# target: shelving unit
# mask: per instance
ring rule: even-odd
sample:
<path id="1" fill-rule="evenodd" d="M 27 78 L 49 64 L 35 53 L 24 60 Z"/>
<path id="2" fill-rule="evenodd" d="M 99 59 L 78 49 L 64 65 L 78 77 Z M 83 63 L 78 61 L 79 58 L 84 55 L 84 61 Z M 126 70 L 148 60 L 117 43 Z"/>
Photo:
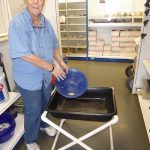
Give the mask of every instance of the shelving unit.
<path id="1" fill-rule="evenodd" d="M 16 125 L 15 132 L 12 138 L 6 142 L 2 144 L 0 144 L 0 150 L 12 150 L 16 144 L 17 143 L 24 133 L 24 118 L 22 114 L 18 114 L 15 120 L 16 121 Z M 21 96 L 20 93 L 13 92 L 9 92 L 9 98 L 2 103 L 0 103 L 0 114 L 1 114 L 8 108 Z"/>
<path id="2" fill-rule="evenodd" d="M 145 124 L 146 129 L 149 140 L 150 143 L 150 100 L 144 99 L 143 99 L 141 95 L 138 95 L 138 97 L 141 109 L 143 116 L 143 117 Z"/>
<path id="3" fill-rule="evenodd" d="M 60 20 L 63 18 L 63 21 L 60 21 L 60 29 L 61 36 L 62 50 L 63 54 L 65 54 L 66 56 L 70 56 L 84 55 L 85 58 L 86 54 L 86 0 L 80 0 L 76 1 L 64 0 L 65 1 L 60 0 L 58 1 L 59 5 L 59 12 Z"/>
<path id="4" fill-rule="evenodd" d="M 18 114 L 17 118 L 15 119 L 16 123 L 16 127 L 15 132 L 12 138 L 6 142 L 2 144 L 0 144 L 0 150 L 12 150 L 17 143 L 24 133 L 24 118 L 22 114 Z"/>
<path id="5" fill-rule="evenodd" d="M 20 93 L 13 92 L 9 92 L 9 99 L 6 100 L 2 103 L 0 103 L 0 115 L 8 108 L 20 97 Z"/>

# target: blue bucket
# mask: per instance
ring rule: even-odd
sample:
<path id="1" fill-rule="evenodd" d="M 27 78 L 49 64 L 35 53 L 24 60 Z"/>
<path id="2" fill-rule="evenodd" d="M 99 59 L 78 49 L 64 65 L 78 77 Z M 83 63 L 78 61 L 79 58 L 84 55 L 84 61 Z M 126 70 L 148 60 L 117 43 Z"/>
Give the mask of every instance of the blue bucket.
<path id="1" fill-rule="evenodd" d="M 6 128 L 4 130 L 0 131 L 0 143 L 3 143 L 9 140 L 13 135 L 15 130 L 16 124 L 15 120 L 12 114 L 8 113 L 2 113 L 4 114 L 0 115 L 0 125 L 6 123 L 10 125 Z"/>

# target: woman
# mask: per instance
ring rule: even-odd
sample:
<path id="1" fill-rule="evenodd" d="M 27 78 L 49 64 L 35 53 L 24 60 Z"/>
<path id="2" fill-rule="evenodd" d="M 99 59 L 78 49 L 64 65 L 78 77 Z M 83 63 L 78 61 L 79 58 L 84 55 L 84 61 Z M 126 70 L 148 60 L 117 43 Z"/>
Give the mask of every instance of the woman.
<path id="1" fill-rule="evenodd" d="M 10 24 L 9 31 L 9 48 L 10 56 L 12 60 L 12 64 L 13 76 L 15 82 L 18 89 L 21 94 L 24 103 L 25 111 L 25 125 L 24 123 L 25 130 L 25 134 L 24 138 L 28 150 L 38 150 L 41 148 L 37 144 L 39 129 L 43 130 L 50 136 L 55 136 L 56 130 L 51 127 L 47 124 L 41 121 L 41 115 L 45 108 L 50 98 L 51 84 L 50 85 L 51 76 L 54 75 L 58 80 L 63 79 L 68 71 L 68 66 L 64 63 L 60 54 L 58 42 L 55 35 L 52 27 L 48 20 L 41 14 L 45 1 L 46 0 L 25 0 L 26 8 L 23 12 L 18 15 L 14 17 Z M 58 66 L 53 66 L 53 57 L 62 68 L 61 70 Z"/>

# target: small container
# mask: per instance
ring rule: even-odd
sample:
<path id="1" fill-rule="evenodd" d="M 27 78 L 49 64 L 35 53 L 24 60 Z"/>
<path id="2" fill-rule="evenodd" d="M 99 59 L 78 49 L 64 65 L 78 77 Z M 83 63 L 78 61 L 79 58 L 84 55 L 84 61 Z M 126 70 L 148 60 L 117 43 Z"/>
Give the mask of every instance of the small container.
<path id="1" fill-rule="evenodd" d="M 4 100 L 8 99 L 8 91 L 5 79 L 5 75 L 3 71 L 3 69 L 4 68 L 0 67 L 0 103 L 6 101 Z"/>

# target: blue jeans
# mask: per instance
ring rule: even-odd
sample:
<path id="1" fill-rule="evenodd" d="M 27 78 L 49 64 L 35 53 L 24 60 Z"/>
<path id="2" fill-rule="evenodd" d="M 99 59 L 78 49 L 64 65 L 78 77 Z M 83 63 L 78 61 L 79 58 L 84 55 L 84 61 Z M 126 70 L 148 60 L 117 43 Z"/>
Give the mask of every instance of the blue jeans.
<path id="1" fill-rule="evenodd" d="M 51 95 L 51 83 L 47 88 L 43 85 L 45 84 L 42 84 L 42 88 L 40 90 L 32 91 L 27 90 L 22 88 L 16 84 L 17 88 L 19 91 L 23 100 L 25 110 L 24 115 L 24 120 L 25 136 L 24 134 L 25 143 L 28 144 L 36 142 L 38 139 L 39 127 L 45 128 L 47 127 L 50 126 L 42 121 L 41 120 L 41 115 L 45 109 L 50 99 Z"/>

